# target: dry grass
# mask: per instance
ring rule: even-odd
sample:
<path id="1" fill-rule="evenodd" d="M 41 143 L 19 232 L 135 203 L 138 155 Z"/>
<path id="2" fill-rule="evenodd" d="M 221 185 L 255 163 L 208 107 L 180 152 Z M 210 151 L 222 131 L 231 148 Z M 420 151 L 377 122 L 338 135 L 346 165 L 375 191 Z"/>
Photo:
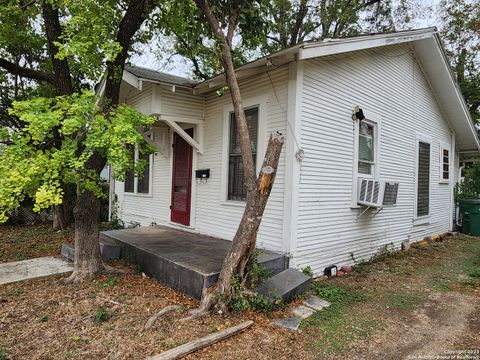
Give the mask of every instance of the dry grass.
<path id="1" fill-rule="evenodd" d="M 51 223 L 43 225 L 21 226 L 0 225 L 0 263 L 23 260 L 31 258 L 46 256 L 59 255 L 62 243 L 73 242 L 73 229 L 68 229 L 64 231 L 53 232 Z"/>
<path id="2" fill-rule="evenodd" d="M 160 320 L 148 331 L 142 331 L 144 324 L 152 314 L 167 305 L 180 304 L 183 312 L 197 306 L 197 302 L 133 271 L 126 275 L 115 277 L 101 277 L 81 285 L 69 286 L 63 285 L 58 276 L 0 286 L 0 356 L 16 359 L 141 359 L 226 327 L 235 325 L 247 319 L 254 320 L 255 325 L 245 332 L 189 356 L 193 359 L 315 359 L 319 357 L 342 359 L 371 358 L 373 353 L 384 358 L 395 358 L 399 350 L 391 347 L 392 339 L 402 337 L 406 330 L 405 325 L 418 320 L 418 313 L 425 313 L 424 324 L 417 331 L 434 331 L 438 324 L 445 320 L 442 315 L 457 307 L 456 299 L 473 310 L 463 318 L 456 331 L 461 331 L 461 336 L 452 346 L 460 348 L 480 347 L 478 332 L 480 308 L 475 300 L 480 298 L 480 284 L 475 276 L 480 257 L 480 239 L 466 237 L 458 237 L 405 253 L 397 253 L 384 256 L 373 263 L 360 265 L 352 275 L 327 281 L 316 282 L 313 291 L 335 304 L 328 309 L 317 313 L 295 333 L 279 329 L 272 324 L 272 317 L 247 311 L 226 316 L 214 314 L 192 322 L 184 323 L 177 321 L 183 314 L 173 313 Z M 17 260 L 15 253 L 20 248 L 29 256 L 58 254 L 59 248 L 52 250 L 65 239 L 44 227 L 30 228 L 1 228 L 0 247 L 8 256 L 1 261 Z M 288 316 L 288 308 L 274 312 L 273 318 Z M 424 307 L 437 303 L 447 309 L 437 310 Z M 406 344 L 402 351 L 406 354 L 417 349 Z M 449 303 L 441 303 L 442 294 L 448 294 Z M 42 242 L 51 241 L 56 245 L 42 247 Z M 22 241 L 22 246 L 12 243 L 13 238 Z M 30 239 L 28 234 L 34 234 L 35 239 Z"/>

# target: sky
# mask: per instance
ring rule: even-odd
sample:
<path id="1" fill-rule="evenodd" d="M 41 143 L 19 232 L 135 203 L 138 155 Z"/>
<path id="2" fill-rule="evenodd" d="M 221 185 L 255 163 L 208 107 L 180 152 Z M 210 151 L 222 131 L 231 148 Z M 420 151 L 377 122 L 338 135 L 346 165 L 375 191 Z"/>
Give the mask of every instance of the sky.
<path id="1" fill-rule="evenodd" d="M 142 46 L 140 50 L 141 54 L 133 56 L 130 61 L 134 65 L 140 66 L 184 77 L 190 77 L 191 69 L 191 64 L 185 59 L 180 56 L 173 56 L 168 64 L 164 64 L 155 54 L 155 44 L 147 44 Z M 437 25 L 437 17 L 429 16 L 414 19 L 415 28 L 431 27 Z M 441 0 L 419 0 L 420 4 L 423 6 L 428 6 L 436 10 Z M 398 0 L 394 0 L 394 3 L 399 1 Z"/>

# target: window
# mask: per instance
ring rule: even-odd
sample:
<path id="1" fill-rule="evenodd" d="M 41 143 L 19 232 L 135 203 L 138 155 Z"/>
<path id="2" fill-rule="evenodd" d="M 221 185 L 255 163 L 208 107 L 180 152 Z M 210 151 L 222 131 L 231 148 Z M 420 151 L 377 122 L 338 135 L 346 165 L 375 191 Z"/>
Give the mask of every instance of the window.
<path id="1" fill-rule="evenodd" d="M 373 175 L 374 173 L 373 169 L 375 162 L 375 125 L 364 121 L 360 121 L 359 128 L 359 138 L 358 145 L 359 143 L 358 154 L 358 173 L 366 175 Z"/>
<path id="2" fill-rule="evenodd" d="M 149 193 L 149 188 L 150 166 L 150 155 L 148 154 L 139 154 L 139 159 L 145 160 L 145 167 L 142 174 L 139 176 L 137 184 L 137 191 L 138 193 L 147 194 Z"/>
<path id="3" fill-rule="evenodd" d="M 132 160 L 135 164 L 140 159 L 145 160 L 146 162 L 143 173 L 138 175 L 138 177 L 135 176 L 135 172 L 131 170 L 126 171 L 125 176 L 124 188 L 124 192 L 128 193 L 149 194 L 150 192 L 150 177 L 151 173 L 150 164 L 150 159 L 151 155 L 147 154 L 141 154 L 136 150 L 134 146 L 128 144 L 128 148 L 131 152 Z"/>
<path id="4" fill-rule="evenodd" d="M 246 201 L 246 192 L 244 184 L 244 174 L 239 139 L 234 114 L 230 112 L 229 127 L 229 144 L 228 187 L 228 200 Z M 259 114 L 258 107 L 254 107 L 245 110 L 245 114 L 250 138 L 253 160 L 254 166 L 256 166 L 257 145 L 258 133 L 258 116 Z"/>
<path id="5" fill-rule="evenodd" d="M 416 201 L 417 210 L 416 208 L 417 217 L 425 216 L 429 215 L 430 187 L 430 144 L 426 142 L 418 141 L 418 157 L 417 180 L 417 203 Z"/>
<path id="6" fill-rule="evenodd" d="M 450 152 L 447 146 L 441 146 L 440 149 L 440 181 L 447 182 L 449 181 L 450 177 Z"/>
<path id="7" fill-rule="evenodd" d="M 133 193 L 134 191 L 134 183 L 135 179 L 134 172 L 133 170 L 127 170 L 125 174 L 124 191 L 127 192 Z M 131 158 L 133 163 L 135 162 L 135 150 L 134 146 L 130 145 L 127 145 L 127 149 L 129 150 L 131 154 Z"/>

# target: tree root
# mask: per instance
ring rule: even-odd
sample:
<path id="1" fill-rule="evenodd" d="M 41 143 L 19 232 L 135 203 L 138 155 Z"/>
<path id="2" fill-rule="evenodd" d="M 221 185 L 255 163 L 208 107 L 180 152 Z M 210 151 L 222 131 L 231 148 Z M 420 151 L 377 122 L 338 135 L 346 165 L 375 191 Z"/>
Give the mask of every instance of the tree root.
<path id="1" fill-rule="evenodd" d="M 124 269 L 116 268 L 112 266 L 105 264 L 103 265 L 104 269 L 102 272 L 102 274 L 111 275 L 124 275 L 132 273 L 132 271 L 127 269 Z"/>
<path id="2" fill-rule="evenodd" d="M 222 302 L 218 300 L 213 291 L 209 291 L 206 287 L 203 291 L 202 299 L 198 308 L 189 311 L 189 315 L 179 320 L 181 322 L 185 322 L 197 319 L 207 315 L 212 309 L 218 308 L 219 314 L 226 313 L 228 309 L 226 305 Z"/>
<path id="3" fill-rule="evenodd" d="M 191 310 L 188 313 L 189 315 L 180 319 L 179 321 L 182 322 L 186 322 L 198 319 L 203 317 L 207 315 L 208 314 L 208 310 L 203 310 L 199 308 Z"/>
<path id="4" fill-rule="evenodd" d="M 150 317 L 146 323 L 143 329 L 144 331 L 147 330 L 152 327 L 157 320 L 163 315 L 180 309 L 182 307 L 179 305 L 172 305 L 165 307 L 155 314 Z"/>
<path id="5" fill-rule="evenodd" d="M 69 277 L 63 280 L 64 284 L 78 284 L 83 282 L 88 279 L 90 279 L 96 274 L 93 274 L 86 270 L 79 270 L 75 269 Z"/>

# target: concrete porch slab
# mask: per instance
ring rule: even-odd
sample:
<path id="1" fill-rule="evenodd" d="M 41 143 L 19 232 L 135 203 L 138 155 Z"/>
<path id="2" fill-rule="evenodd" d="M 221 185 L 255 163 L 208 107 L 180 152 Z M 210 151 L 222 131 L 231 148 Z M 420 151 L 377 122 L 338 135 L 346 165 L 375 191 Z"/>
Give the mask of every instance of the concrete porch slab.
<path id="1" fill-rule="evenodd" d="M 42 277 L 52 275 L 70 272 L 73 271 L 73 264 L 65 260 L 52 257 L 41 257 L 43 258 L 38 258 L 21 261 L 0 264 L 0 284 L 6 284 L 24 280 Z"/>
<path id="2" fill-rule="evenodd" d="M 168 286 L 195 298 L 201 298 L 204 287 L 210 287 L 217 279 L 225 257 L 231 245 L 230 241 L 220 239 L 161 226 L 151 226 L 130 229 L 114 230 L 102 232 L 100 236 L 100 242 L 107 240 L 112 240 L 122 247 L 121 258 L 129 262 L 139 265 L 143 272 Z M 273 276 L 288 267 L 288 261 L 284 255 L 262 249 L 258 259 Z"/>

